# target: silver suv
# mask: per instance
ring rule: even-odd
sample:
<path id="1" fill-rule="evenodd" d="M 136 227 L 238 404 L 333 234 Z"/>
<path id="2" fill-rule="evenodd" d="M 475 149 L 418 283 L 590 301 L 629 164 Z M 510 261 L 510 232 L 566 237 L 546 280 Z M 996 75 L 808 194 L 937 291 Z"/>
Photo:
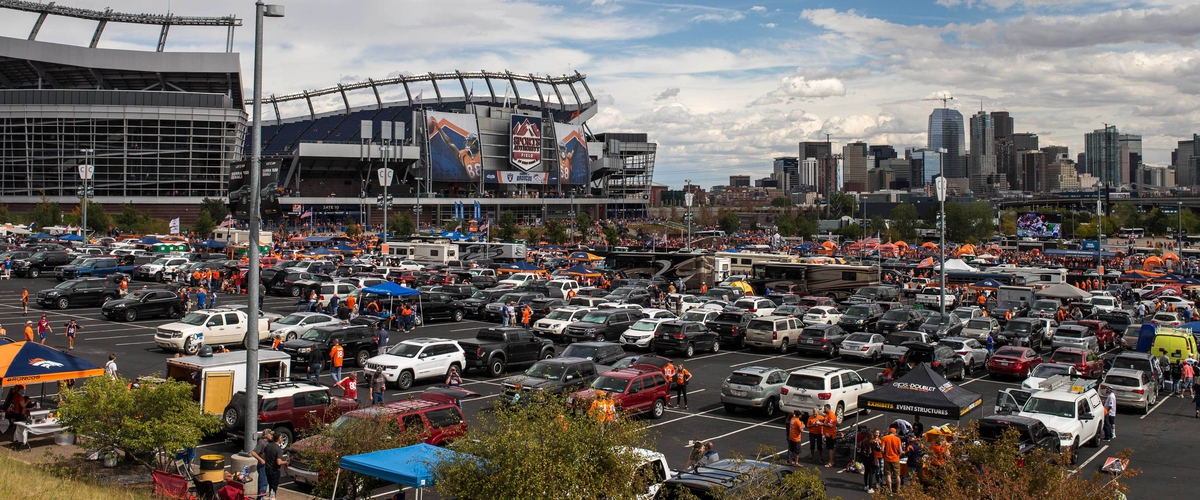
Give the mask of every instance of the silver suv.
<path id="1" fill-rule="evenodd" d="M 1093 332 L 1088 327 L 1080 325 L 1066 325 L 1058 327 L 1052 339 L 1051 351 L 1064 347 L 1071 347 L 1091 350 L 1093 352 L 1098 352 L 1098 340 Z"/>
<path id="2" fill-rule="evenodd" d="M 782 353 L 786 353 L 790 347 L 795 345 L 804 327 L 803 323 L 796 318 L 778 317 L 763 317 L 750 320 L 746 328 L 746 344 L 753 347 L 778 349 Z"/>
<path id="3" fill-rule="evenodd" d="M 767 417 L 772 417 L 775 413 L 779 406 L 780 390 L 787 378 L 788 373 L 778 368 L 754 366 L 737 369 L 725 380 L 721 387 L 721 400 L 727 413 L 733 413 L 737 408 L 758 409 Z"/>

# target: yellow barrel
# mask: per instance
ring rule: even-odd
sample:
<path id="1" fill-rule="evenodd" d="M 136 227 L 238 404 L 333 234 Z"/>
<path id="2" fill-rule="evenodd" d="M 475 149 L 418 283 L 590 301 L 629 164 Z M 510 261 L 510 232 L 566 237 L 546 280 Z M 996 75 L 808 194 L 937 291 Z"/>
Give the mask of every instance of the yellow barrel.
<path id="1" fill-rule="evenodd" d="M 225 458 L 219 454 L 209 454 L 200 457 L 200 464 L 198 478 L 203 481 L 220 482 L 224 480 L 223 474 Z"/>

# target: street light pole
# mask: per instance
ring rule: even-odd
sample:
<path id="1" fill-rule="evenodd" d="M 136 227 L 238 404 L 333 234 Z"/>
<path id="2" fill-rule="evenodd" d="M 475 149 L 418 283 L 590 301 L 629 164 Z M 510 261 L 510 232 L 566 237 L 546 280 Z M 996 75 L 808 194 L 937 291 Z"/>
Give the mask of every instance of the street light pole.
<path id="1" fill-rule="evenodd" d="M 938 148 L 939 158 L 939 169 L 940 171 L 936 189 L 940 207 L 940 218 L 939 222 L 940 232 L 940 295 L 939 299 L 940 307 L 940 313 L 944 318 L 946 311 L 946 280 L 945 259 L 946 255 L 945 248 L 945 228 L 946 224 L 945 209 L 945 200 L 947 188 L 946 181 L 944 175 L 944 154 L 948 151 L 944 148 Z"/>
<path id="2" fill-rule="evenodd" d="M 250 173 L 251 190 L 249 222 L 247 289 L 247 352 L 244 445 L 243 453 L 249 455 L 256 444 L 255 434 L 258 430 L 258 405 L 257 388 L 259 381 L 258 351 L 259 333 L 259 307 L 258 300 L 260 284 L 259 254 L 260 236 L 260 212 L 262 125 L 261 121 L 263 57 L 263 17 L 284 17 L 284 7 L 280 5 L 267 5 L 261 0 L 256 1 L 255 45 L 254 53 L 251 157 Z"/>
<path id="3" fill-rule="evenodd" d="M 690 179 L 685 180 L 686 185 L 684 194 L 687 211 L 686 217 L 688 234 L 687 239 L 687 248 L 689 252 L 693 252 L 692 245 L 692 240 L 691 229 L 693 217 L 691 211 L 693 196 L 690 190 Z"/>
<path id="4" fill-rule="evenodd" d="M 1102 246 L 1103 224 L 1102 190 L 1103 184 L 1099 179 L 1096 183 L 1097 193 L 1097 279 L 1102 279 L 1103 275 L 1102 266 Z"/>
<path id="5" fill-rule="evenodd" d="M 83 187 L 81 195 L 82 201 L 81 215 L 82 214 L 81 234 L 84 244 L 88 243 L 87 232 L 88 208 L 88 201 L 90 197 L 89 188 L 89 184 L 94 174 L 94 167 L 89 159 L 89 155 L 94 158 L 95 149 L 80 149 L 84 154 L 84 166 L 80 173 Z"/>
<path id="6" fill-rule="evenodd" d="M 416 205 L 413 210 L 416 215 L 415 227 L 416 226 L 418 235 L 420 235 L 420 226 L 422 210 L 421 204 L 421 200 L 420 185 L 424 178 L 419 176 L 414 178 L 417 182 Z"/>
<path id="7" fill-rule="evenodd" d="M 1177 216 L 1178 223 L 1177 230 L 1177 246 L 1176 250 L 1181 257 L 1182 255 L 1182 211 L 1182 201 L 1178 201 Z"/>

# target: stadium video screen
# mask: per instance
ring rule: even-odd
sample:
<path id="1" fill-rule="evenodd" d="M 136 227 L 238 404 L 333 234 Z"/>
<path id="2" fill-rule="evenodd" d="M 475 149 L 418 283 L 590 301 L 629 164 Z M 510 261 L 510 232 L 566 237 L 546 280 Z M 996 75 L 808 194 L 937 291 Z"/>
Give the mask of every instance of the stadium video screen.
<path id="1" fill-rule="evenodd" d="M 1023 238 L 1061 238 L 1061 233 L 1062 219 L 1060 214 L 1047 214 L 1027 213 L 1021 215 L 1017 221 L 1017 236 Z"/>

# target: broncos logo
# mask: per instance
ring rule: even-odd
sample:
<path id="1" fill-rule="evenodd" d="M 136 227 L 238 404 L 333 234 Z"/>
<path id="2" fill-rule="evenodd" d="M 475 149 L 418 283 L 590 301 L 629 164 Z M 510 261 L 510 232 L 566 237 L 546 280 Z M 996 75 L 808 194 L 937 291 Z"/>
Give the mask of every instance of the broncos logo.
<path id="1" fill-rule="evenodd" d="M 55 368 L 65 366 L 61 363 L 60 363 L 40 358 L 34 358 L 29 361 L 31 365 L 47 369 Z"/>

